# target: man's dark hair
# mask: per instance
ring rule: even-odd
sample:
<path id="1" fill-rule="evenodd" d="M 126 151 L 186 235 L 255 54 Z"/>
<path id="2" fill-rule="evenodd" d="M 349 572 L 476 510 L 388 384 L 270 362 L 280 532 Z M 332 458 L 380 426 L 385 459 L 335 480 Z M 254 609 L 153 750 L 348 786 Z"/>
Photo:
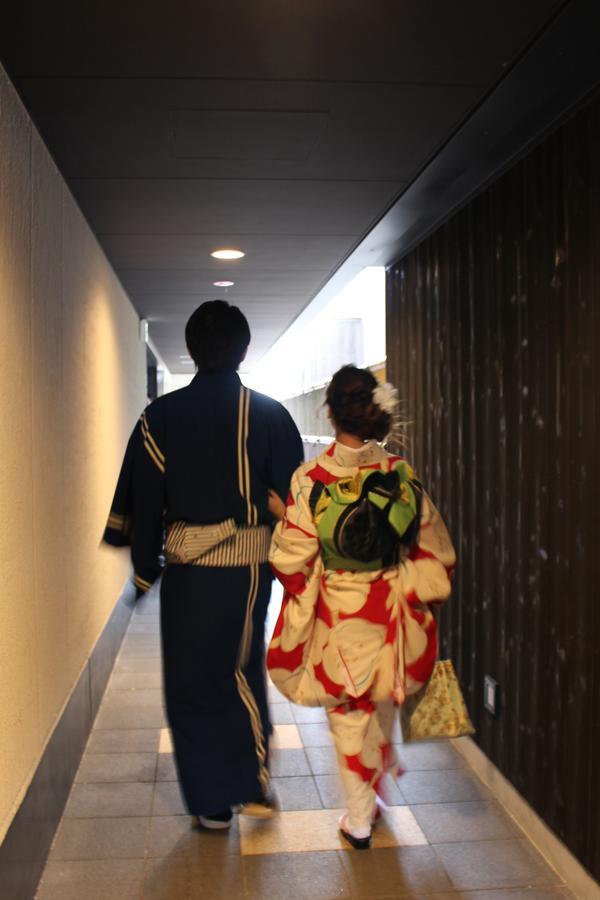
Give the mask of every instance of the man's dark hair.
<path id="1" fill-rule="evenodd" d="M 251 336 L 247 320 L 238 307 L 231 306 L 224 300 L 214 300 L 203 303 L 196 309 L 187 322 L 185 332 L 186 343 L 190 354 L 200 372 L 213 372 L 227 370 L 237 370 L 249 345 Z"/>

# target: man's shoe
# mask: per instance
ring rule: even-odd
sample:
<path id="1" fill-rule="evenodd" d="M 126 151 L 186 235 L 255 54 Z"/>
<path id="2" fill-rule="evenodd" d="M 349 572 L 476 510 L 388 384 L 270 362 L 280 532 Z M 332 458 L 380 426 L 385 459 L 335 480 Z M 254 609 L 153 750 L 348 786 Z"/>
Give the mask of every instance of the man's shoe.
<path id="1" fill-rule="evenodd" d="M 229 811 L 203 816 L 193 816 L 193 823 L 195 827 L 200 827 L 212 830 L 223 830 L 228 829 L 231 827 L 233 815 L 230 809 Z"/>
<path id="2" fill-rule="evenodd" d="M 273 795 L 266 794 L 258 799 L 241 804 L 239 810 L 240 814 L 255 818 L 266 819 L 272 818 L 279 808 Z"/>

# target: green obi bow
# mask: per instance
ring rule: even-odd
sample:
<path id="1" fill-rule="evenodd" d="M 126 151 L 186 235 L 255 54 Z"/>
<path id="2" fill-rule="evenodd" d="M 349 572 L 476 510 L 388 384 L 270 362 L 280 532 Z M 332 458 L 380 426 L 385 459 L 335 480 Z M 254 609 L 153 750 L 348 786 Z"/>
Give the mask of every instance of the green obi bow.
<path id="1" fill-rule="evenodd" d="M 342 478 L 330 485 L 316 482 L 310 494 L 310 505 L 320 539 L 325 568 L 368 571 L 392 565 L 398 561 L 401 546 L 411 546 L 417 536 L 420 516 L 421 488 L 411 467 L 405 461 L 399 461 L 388 471 L 361 469 L 354 475 Z"/>

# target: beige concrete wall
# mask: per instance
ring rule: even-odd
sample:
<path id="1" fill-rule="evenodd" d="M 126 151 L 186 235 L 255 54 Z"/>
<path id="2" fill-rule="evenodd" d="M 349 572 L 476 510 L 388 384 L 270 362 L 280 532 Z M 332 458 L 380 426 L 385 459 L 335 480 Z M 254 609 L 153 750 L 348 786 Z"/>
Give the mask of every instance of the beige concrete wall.
<path id="1" fill-rule="evenodd" d="M 112 609 L 129 570 L 127 554 L 98 548 L 127 436 L 145 402 L 145 350 L 139 338 L 137 316 L 4 73 L 0 67 L 0 507 L 3 516 L 0 546 L 0 842 L 29 784 L 49 736 Z"/>
<path id="2" fill-rule="evenodd" d="M 282 401 L 292 416 L 302 435 L 319 436 L 334 436 L 334 430 L 328 417 L 326 403 L 326 393 L 327 385 Z M 376 378 L 382 383 L 386 381 L 386 373 L 385 362 L 369 367 Z"/>

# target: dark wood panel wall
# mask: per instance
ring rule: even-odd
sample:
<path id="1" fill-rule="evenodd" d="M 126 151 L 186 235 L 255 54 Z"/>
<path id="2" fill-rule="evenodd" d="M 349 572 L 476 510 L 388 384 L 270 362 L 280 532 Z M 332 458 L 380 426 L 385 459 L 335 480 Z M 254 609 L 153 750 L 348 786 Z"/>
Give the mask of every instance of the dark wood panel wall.
<path id="1" fill-rule="evenodd" d="M 441 615 L 442 651 L 455 661 L 476 724 L 478 744 L 595 877 L 600 880 L 600 421 L 600 102 L 592 102 L 388 271 L 387 372 L 405 400 L 408 420 L 408 452 L 446 517 L 456 543 L 459 560 L 453 598 Z M 483 707 L 484 675 L 496 678 L 500 687 L 498 713 L 493 717 Z"/>

